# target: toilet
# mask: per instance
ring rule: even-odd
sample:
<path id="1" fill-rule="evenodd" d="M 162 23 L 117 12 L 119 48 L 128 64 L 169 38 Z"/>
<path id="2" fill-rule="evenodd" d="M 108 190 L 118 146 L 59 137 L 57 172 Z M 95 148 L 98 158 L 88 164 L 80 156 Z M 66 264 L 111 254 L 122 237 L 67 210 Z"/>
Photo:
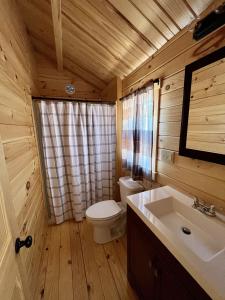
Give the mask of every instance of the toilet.
<path id="1" fill-rule="evenodd" d="M 144 187 L 137 181 L 135 181 L 131 178 L 126 176 L 119 179 L 121 202 L 117 202 L 113 200 L 107 200 L 96 203 L 89 207 L 86 211 L 86 217 L 87 221 L 93 225 L 94 241 L 99 244 L 103 244 L 111 241 L 120 237 L 125 233 L 126 229 L 126 196 L 134 194 L 144 191 Z"/>

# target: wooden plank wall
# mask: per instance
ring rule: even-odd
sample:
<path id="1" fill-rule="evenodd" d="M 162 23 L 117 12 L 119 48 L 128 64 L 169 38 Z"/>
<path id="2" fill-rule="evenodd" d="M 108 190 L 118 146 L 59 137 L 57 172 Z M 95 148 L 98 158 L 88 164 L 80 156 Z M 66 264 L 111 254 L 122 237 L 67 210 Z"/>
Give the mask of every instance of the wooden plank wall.
<path id="1" fill-rule="evenodd" d="M 3 0 L 1 4 L 0 17 L 1 21 L 0 36 L 0 136 L 3 144 L 5 157 L 8 173 L 13 204 L 15 208 L 17 221 L 22 239 L 28 235 L 32 235 L 34 242 L 33 246 L 29 250 L 21 251 L 21 255 L 23 256 L 29 280 L 29 286 L 33 295 L 38 274 L 37 270 L 40 262 L 46 227 L 46 210 L 44 206 L 39 163 L 32 116 L 32 106 L 31 93 L 38 96 L 38 92 L 35 82 L 35 75 L 36 71 L 33 59 L 33 51 L 29 43 L 23 23 L 14 0 Z M 26 188 L 27 182 L 30 182 L 30 189 Z"/>
<path id="2" fill-rule="evenodd" d="M 192 31 L 184 30 L 164 48 L 157 53 L 154 58 L 149 60 L 143 65 L 123 80 L 123 96 L 138 87 L 150 79 L 162 78 L 162 86 L 160 94 L 160 108 L 159 127 L 158 146 L 157 169 L 157 181 L 164 185 L 171 185 L 197 196 L 205 201 L 212 203 L 225 212 L 225 166 L 184 157 L 178 155 L 181 115 L 183 96 L 184 74 L 184 69 L 186 65 L 208 54 L 225 45 L 225 28 L 223 27 L 198 42 L 192 40 Z M 161 159 L 161 153 L 162 149 L 175 151 L 175 158 L 174 163 L 169 163 Z M 215 1 L 212 7 L 205 12 L 205 14 L 218 5 L 222 1 Z"/>
<path id="3" fill-rule="evenodd" d="M 105 100 L 112 101 L 116 101 L 117 99 L 117 81 L 119 80 L 116 76 L 114 79 L 110 81 L 108 85 L 101 91 L 101 98 Z"/>
<path id="4" fill-rule="evenodd" d="M 190 100 L 189 117 L 187 133 L 187 148 L 216 153 L 219 153 L 225 155 L 225 58 L 224 58 L 193 72 L 191 90 Z"/>
<path id="5" fill-rule="evenodd" d="M 116 185 L 114 198 L 116 201 L 120 201 L 120 195 L 119 186 L 117 183 L 120 177 L 122 176 L 121 169 L 122 164 L 121 159 L 121 146 L 122 118 L 122 104 L 120 100 L 122 96 L 122 81 L 120 78 L 116 77 L 102 90 L 101 94 L 101 98 L 108 101 L 116 101 L 116 135 L 117 133 L 116 140 L 116 171 Z"/>
<path id="6" fill-rule="evenodd" d="M 48 97 L 67 97 L 83 99 L 100 99 L 100 90 L 87 81 L 65 69 L 59 73 L 56 68 L 55 63 L 45 57 L 41 54 L 35 53 L 35 58 L 37 62 L 37 67 L 39 87 L 40 95 Z M 65 85 L 69 83 L 74 84 L 75 88 L 75 93 L 70 96 L 65 91 Z"/>

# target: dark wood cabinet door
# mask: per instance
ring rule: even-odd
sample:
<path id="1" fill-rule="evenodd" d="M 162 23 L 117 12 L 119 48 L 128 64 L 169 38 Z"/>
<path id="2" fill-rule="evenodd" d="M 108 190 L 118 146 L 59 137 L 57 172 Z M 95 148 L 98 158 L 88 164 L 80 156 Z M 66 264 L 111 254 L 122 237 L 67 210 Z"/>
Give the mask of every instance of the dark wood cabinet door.
<path id="1" fill-rule="evenodd" d="M 197 283 L 186 271 L 172 255 L 167 251 L 167 259 L 165 256 L 165 248 L 163 251 L 163 255 L 160 255 L 160 259 L 157 263 L 157 267 L 159 275 L 158 277 L 160 281 L 159 286 L 159 290 L 158 294 L 159 296 L 159 300 L 207 300 L 211 299 L 205 292 Z"/>
<path id="2" fill-rule="evenodd" d="M 206 293 L 176 259 L 151 231 L 128 205 L 127 212 L 127 240 L 128 246 L 127 250 L 128 266 L 128 279 L 131 284 L 139 295 L 140 300 L 209 300 L 211 299 Z"/>
<path id="3" fill-rule="evenodd" d="M 168 271 L 164 268 L 159 271 L 160 275 L 159 277 L 160 279 L 159 298 L 157 299 L 162 300 L 193 300 L 195 299 L 185 287 L 180 283 L 178 278 L 174 277 L 173 270 L 168 270 Z"/>
<path id="4" fill-rule="evenodd" d="M 155 269 L 155 256 L 156 254 L 154 248 L 150 247 L 149 242 L 145 234 L 142 230 L 137 224 L 133 223 L 131 218 L 128 227 L 128 249 L 129 247 L 128 256 L 128 278 L 130 282 L 137 292 L 141 300 L 157 300 L 157 272 Z"/>

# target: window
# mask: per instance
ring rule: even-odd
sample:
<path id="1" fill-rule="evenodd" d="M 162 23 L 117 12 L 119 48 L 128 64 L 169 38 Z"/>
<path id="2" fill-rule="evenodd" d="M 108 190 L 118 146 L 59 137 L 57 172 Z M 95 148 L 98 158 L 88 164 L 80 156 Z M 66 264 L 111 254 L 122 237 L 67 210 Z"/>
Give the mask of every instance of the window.
<path id="1" fill-rule="evenodd" d="M 135 179 L 151 178 L 151 168 L 152 146 L 153 120 L 153 90 L 152 86 L 147 88 L 140 90 L 130 95 L 123 100 L 123 118 L 122 141 L 122 155 L 123 167 L 131 171 L 132 178 Z"/>

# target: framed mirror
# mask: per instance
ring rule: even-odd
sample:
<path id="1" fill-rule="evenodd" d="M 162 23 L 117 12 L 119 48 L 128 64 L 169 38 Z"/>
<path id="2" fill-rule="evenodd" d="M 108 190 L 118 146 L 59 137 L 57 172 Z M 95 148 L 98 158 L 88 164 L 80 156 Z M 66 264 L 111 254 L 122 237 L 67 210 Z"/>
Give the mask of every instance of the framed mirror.
<path id="1" fill-rule="evenodd" d="M 184 93 L 180 138 L 179 155 L 185 156 L 217 163 L 225 165 L 225 47 L 224 47 L 186 66 L 185 71 Z"/>

